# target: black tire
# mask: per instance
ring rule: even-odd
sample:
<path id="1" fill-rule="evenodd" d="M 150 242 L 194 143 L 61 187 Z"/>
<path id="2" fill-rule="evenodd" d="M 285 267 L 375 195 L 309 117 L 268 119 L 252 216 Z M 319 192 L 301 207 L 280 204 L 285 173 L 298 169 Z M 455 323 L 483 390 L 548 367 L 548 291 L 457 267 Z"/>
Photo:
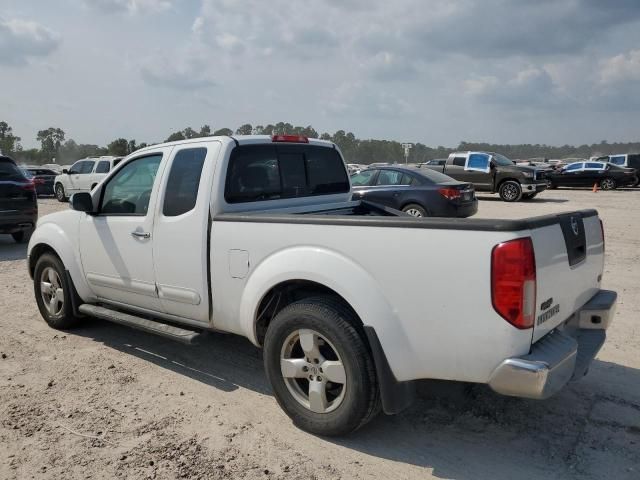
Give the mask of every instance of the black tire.
<path id="1" fill-rule="evenodd" d="M 507 180 L 500 185 L 498 193 L 499 193 L 501 199 L 506 202 L 515 202 L 519 201 L 522 197 L 522 190 L 521 186 L 517 181 L 511 180 Z"/>
<path id="2" fill-rule="evenodd" d="M 640 186 L 640 178 L 639 176 L 635 176 L 637 177 L 634 177 L 634 181 L 632 185 L 631 186 L 636 188 Z"/>
<path id="3" fill-rule="evenodd" d="M 615 190 L 617 187 L 617 182 L 612 178 L 605 178 L 600 181 L 600 188 L 603 190 Z"/>
<path id="4" fill-rule="evenodd" d="M 423 217 L 427 217 L 428 213 L 425 208 L 417 204 L 409 204 L 405 206 L 404 206 L 402 210 L 402 211 L 411 215 L 417 218 Z"/>
<path id="5" fill-rule="evenodd" d="M 528 193 L 522 195 L 522 201 L 531 200 L 537 196 L 537 193 Z"/>
<path id="6" fill-rule="evenodd" d="M 22 230 L 24 231 L 15 232 L 11 234 L 11 235 L 13 239 L 16 243 L 27 243 L 29 240 L 33 231 L 34 230 Z"/>
<path id="7" fill-rule="evenodd" d="M 59 202 L 64 202 L 68 201 L 64 188 L 62 184 L 58 183 L 55 187 L 54 193 L 56 197 Z"/>
<path id="8" fill-rule="evenodd" d="M 380 408 L 379 393 L 373 361 L 363 334 L 356 327 L 357 323 L 354 314 L 340 303 L 328 297 L 313 297 L 292 303 L 279 312 L 268 327 L 264 343 L 264 360 L 266 373 L 279 404 L 296 426 L 310 433 L 327 436 L 345 435 L 361 427 L 377 414 Z M 304 405 L 294 396 L 285 380 L 281 366 L 281 356 L 287 347 L 296 343 L 290 338 L 301 330 L 311 330 L 327 341 L 322 348 L 334 348 L 344 369 L 345 381 L 342 399 L 333 410 L 323 413 L 316 413 L 308 406 Z M 295 379 L 298 384 L 309 388 L 309 383 L 306 378 Z M 301 354 L 306 358 L 307 354 L 300 350 Z M 310 368 L 315 364 L 309 363 Z"/>
<path id="9" fill-rule="evenodd" d="M 557 185 L 552 182 L 551 180 L 547 180 L 547 188 L 550 189 L 557 189 Z"/>
<path id="10" fill-rule="evenodd" d="M 56 256 L 50 253 L 46 253 L 38 258 L 34 271 L 34 292 L 37 304 L 41 314 L 46 323 L 51 327 L 55 329 L 68 329 L 77 325 L 81 320 L 73 314 L 72 297 L 75 293 L 73 285 L 67 280 L 64 267 L 60 259 Z M 43 288 L 41 284 L 43 279 L 43 273 L 48 269 L 53 269 L 57 275 L 58 282 L 63 292 L 63 301 L 59 312 L 50 312 L 45 303 Z M 50 284 L 55 286 L 55 281 Z"/>

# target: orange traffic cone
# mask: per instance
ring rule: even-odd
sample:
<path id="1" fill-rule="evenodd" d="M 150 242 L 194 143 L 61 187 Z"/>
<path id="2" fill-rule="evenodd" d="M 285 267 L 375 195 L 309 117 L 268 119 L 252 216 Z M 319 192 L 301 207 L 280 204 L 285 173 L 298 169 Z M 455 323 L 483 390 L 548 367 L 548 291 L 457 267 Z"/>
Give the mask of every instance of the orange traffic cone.
<path id="1" fill-rule="evenodd" d="M 595 193 L 599 192 L 598 191 L 598 183 L 596 183 L 598 182 L 594 183 L 592 191 Z"/>

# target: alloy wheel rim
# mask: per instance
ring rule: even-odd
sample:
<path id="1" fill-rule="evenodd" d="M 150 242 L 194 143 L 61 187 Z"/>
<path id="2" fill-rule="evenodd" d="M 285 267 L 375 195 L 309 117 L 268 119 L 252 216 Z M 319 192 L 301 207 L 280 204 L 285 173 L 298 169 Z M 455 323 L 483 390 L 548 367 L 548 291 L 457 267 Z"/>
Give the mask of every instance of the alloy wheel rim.
<path id="1" fill-rule="evenodd" d="M 414 217 L 421 217 L 423 216 L 421 212 L 419 210 L 412 208 L 407 210 L 406 209 L 406 213 Z"/>
<path id="2" fill-rule="evenodd" d="M 518 190 L 517 189 L 514 185 L 510 184 L 503 186 L 504 195 L 508 200 L 512 200 L 516 198 L 518 194 Z"/>
<path id="3" fill-rule="evenodd" d="M 56 188 L 56 193 L 57 197 L 59 200 L 63 199 L 64 195 L 61 185 Z"/>
<path id="4" fill-rule="evenodd" d="M 316 331 L 309 329 L 300 329 L 291 333 L 285 341 L 281 350 L 280 361 L 281 373 L 288 391 L 298 403 L 314 413 L 325 414 L 336 410 L 344 400 L 347 387 L 347 380 L 344 365 L 336 349 L 326 338 Z"/>
<path id="5" fill-rule="evenodd" d="M 606 179 L 602 181 L 602 188 L 606 190 L 612 189 L 613 185 L 613 183 L 611 179 Z"/>
<path id="6" fill-rule="evenodd" d="M 48 313 L 53 316 L 57 316 L 61 314 L 64 308 L 64 291 L 62 287 L 62 283 L 60 277 L 55 269 L 51 267 L 47 267 L 43 271 L 40 278 L 40 288 L 43 304 Z"/>

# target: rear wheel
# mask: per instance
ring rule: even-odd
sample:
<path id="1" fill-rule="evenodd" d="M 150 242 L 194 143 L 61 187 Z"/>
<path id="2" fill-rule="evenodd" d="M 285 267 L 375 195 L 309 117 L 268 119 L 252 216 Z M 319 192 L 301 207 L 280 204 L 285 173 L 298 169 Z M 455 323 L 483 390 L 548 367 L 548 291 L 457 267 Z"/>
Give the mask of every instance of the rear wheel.
<path id="1" fill-rule="evenodd" d="M 402 210 L 404 212 L 412 216 L 417 217 L 424 217 L 428 216 L 427 212 L 422 206 L 415 204 L 410 204 L 405 206 Z"/>
<path id="2" fill-rule="evenodd" d="M 65 193 L 64 187 L 60 184 L 56 184 L 55 189 L 55 195 L 58 201 L 60 202 L 64 202 L 68 200 Z"/>
<path id="3" fill-rule="evenodd" d="M 355 319 L 348 309 L 327 297 L 317 297 L 301 300 L 289 305 L 279 312 L 269 326 L 264 343 L 264 357 L 266 373 L 279 404 L 298 427 L 312 433 L 322 435 L 342 435 L 354 431 L 372 418 L 378 412 L 379 398 L 374 365 L 365 341 L 355 326 Z"/>
<path id="4" fill-rule="evenodd" d="M 519 201 L 522 197 L 522 189 L 520 185 L 517 181 L 509 180 L 502 183 L 499 188 L 499 194 L 501 199 L 506 202 L 514 202 Z"/>
<path id="5" fill-rule="evenodd" d="M 600 188 L 603 190 L 611 190 L 616 189 L 617 185 L 617 184 L 615 180 L 611 178 L 606 178 L 601 180 L 600 184 Z"/>
<path id="6" fill-rule="evenodd" d="M 67 329 L 76 325 L 80 321 L 73 313 L 72 302 L 73 288 L 65 276 L 65 269 L 60 259 L 52 254 L 48 253 L 42 255 L 37 262 L 34 271 L 34 292 L 39 310 L 43 318 L 50 327 L 57 329 Z"/>

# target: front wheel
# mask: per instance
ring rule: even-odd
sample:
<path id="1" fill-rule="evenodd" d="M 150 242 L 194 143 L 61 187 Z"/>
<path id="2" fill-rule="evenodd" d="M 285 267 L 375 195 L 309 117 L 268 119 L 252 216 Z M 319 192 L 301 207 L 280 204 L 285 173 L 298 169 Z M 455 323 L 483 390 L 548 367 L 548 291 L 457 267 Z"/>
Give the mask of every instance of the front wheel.
<path id="1" fill-rule="evenodd" d="M 264 358 L 266 373 L 280 406 L 298 427 L 313 434 L 324 435 L 342 435 L 352 432 L 366 423 L 378 412 L 379 399 L 374 364 L 365 342 L 355 326 L 355 320 L 349 309 L 327 297 L 316 297 L 298 301 L 289 305 L 279 312 L 269 326 L 264 343 Z"/>
<path id="2" fill-rule="evenodd" d="M 506 202 L 515 202 L 519 201 L 522 197 L 522 189 L 520 185 L 517 181 L 509 180 L 502 183 L 499 188 L 499 195 L 502 200 Z"/>
<path id="3" fill-rule="evenodd" d="M 57 184 L 55 188 L 55 195 L 57 199 L 59 202 L 63 202 L 67 201 L 67 199 L 64 188 L 62 184 Z"/>
<path id="4" fill-rule="evenodd" d="M 417 218 L 429 216 L 427 214 L 427 213 L 425 209 L 419 205 L 415 204 L 410 204 L 405 206 L 402 210 L 404 212 L 414 217 L 419 217 Z"/>
<path id="5" fill-rule="evenodd" d="M 606 178 L 601 180 L 600 184 L 600 188 L 603 190 L 612 190 L 616 189 L 617 185 L 616 181 L 614 179 L 610 178 Z"/>
<path id="6" fill-rule="evenodd" d="M 72 303 L 73 287 L 64 275 L 65 269 L 60 259 L 54 255 L 48 253 L 42 255 L 37 261 L 33 276 L 35 298 L 41 315 L 49 326 L 56 329 L 68 329 L 78 324 L 79 320 L 73 313 Z"/>

